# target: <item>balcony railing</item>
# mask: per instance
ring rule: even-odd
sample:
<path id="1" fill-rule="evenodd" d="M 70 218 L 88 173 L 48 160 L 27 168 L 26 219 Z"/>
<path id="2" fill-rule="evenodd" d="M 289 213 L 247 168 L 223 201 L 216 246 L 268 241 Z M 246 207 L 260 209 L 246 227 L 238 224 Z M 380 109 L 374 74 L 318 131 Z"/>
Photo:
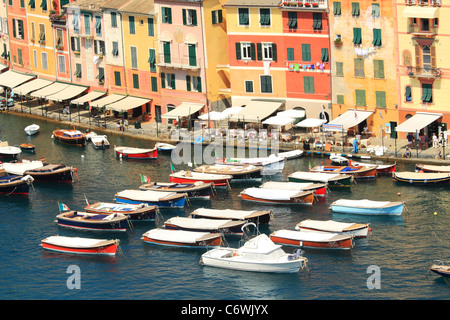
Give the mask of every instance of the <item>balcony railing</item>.
<path id="1" fill-rule="evenodd" d="M 199 57 L 195 58 L 184 57 L 180 58 L 171 56 L 167 57 L 163 54 L 165 53 L 160 53 L 157 65 L 160 67 L 189 70 L 197 70 L 201 68 L 201 62 Z"/>
<path id="2" fill-rule="evenodd" d="M 438 27 L 431 27 L 425 28 L 415 25 L 411 25 L 409 26 L 408 27 L 408 33 L 409 33 L 417 35 L 427 35 L 425 36 L 436 35 L 438 32 Z"/>
<path id="3" fill-rule="evenodd" d="M 407 69 L 408 75 L 412 78 L 420 78 L 435 79 L 441 76 L 441 69 L 439 68 L 425 67 L 416 67 L 409 66 Z"/>
<path id="4" fill-rule="evenodd" d="M 406 5 L 411 5 L 428 6 L 441 6 L 441 0 L 405 0 Z"/>
<path id="5" fill-rule="evenodd" d="M 54 24 L 65 25 L 67 16 L 65 10 L 60 12 L 57 12 L 53 10 L 51 10 L 49 14 L 49 19 L 52 24 Z"/>
<path id="6" fill-rule="evenodd" d="M 295 1 L 291 0 L 286 0 L 288 1 L 282 1 L 280 5 L 282 8 L 297 9 L 325 9 L 328 7 L 327 0 L 310 0 L 312 1 L 304 0 Z"/>

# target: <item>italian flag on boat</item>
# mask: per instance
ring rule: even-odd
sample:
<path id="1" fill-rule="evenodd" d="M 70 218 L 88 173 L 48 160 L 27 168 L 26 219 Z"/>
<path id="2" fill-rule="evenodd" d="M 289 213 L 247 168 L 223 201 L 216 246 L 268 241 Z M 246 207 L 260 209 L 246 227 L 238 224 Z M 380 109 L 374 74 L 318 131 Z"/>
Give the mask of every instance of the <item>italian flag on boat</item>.
<path id="1" fill-rule="evenodd" d="M 59 203 L 58 204 L 60 212 L 66 211 L 70 211 L 70 208 L 66 205 L 62 203 L 57 202 Z"/>
<path id="2" fill-rule="evenodd" d="M 151 182 L 149 181 L 151 181 L 149 177 L 144 175 L 140 174 L 142 184 L 149 183 Z"/>

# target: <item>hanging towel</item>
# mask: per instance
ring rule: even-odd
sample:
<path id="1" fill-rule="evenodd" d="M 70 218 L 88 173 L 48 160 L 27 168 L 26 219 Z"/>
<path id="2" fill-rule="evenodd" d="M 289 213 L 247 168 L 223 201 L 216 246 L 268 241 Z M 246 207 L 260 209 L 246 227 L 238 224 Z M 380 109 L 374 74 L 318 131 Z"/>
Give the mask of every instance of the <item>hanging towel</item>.
<path id="1" fill-rule="evenodd" d="M 297 71 L 301 70 L 300 69 L 300 68 L 299 64 L 295 64 L 294 70 Z"/>
<path id="2" fill-rule="evenodd" d="M 96 64 L 97 64 L 99 60 L 99 56 L 95 55 L 93 57 L 93 63 Z"/>
<path id="3" fill-rule="evenodd" d="M 265 60 L 263 61 L 264 69 L 264 74 L 266 75 L 270 75 L 270 65 L 271 61 Z"/>

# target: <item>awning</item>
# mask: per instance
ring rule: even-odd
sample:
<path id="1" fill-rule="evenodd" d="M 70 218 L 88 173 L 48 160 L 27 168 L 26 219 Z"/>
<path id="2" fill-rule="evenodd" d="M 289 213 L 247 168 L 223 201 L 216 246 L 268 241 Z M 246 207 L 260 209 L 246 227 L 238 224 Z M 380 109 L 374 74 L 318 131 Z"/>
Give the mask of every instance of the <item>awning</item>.
<path id="1" fill-rule="evenodd" d="M 277 116 L 289 117 L 294 118 L 301 118 L 305 117 L 306 113 L 306 111 L 305 110 L 289 109 L 291 110 L 282 111 L 277 113 Z"/>
<path id="2" fill-rule="evenodd" d="M 34 91 L 38 90 L 47 86 L 53 83 L 53 81 L 38 78 L 31 81 L 25 83 L 12 89 L 12 91 L 16 94 L 22 95 L 26 95 L 31 92 Z"/>
<path id="3" fill-rule="evenodd" d="M 227 108 L 221 112 L 222 114 L 223 119 L 227 118 L 227 117 L 235 114 L 243 110 L 243 107 L 238 106 L 234 106 L 234 107 Z"/>
<path id="4" fill-rule="evenodd" d="M 85 103 L 96 99 L 101 97 L 106 94 L 106 92 L 100 91 L 92 91 L 88 93 L 87 94 L 80 97 L 71 101 L 71 104 L 74 104 L 81 105 Z"/>
<path id="5" fill-rule="evenodd" d="M 338 131 L 345 130 L 345 131 L 349 128 L 356 126 L 363 121 L 373 114 L 373 111 L 350 110 L 341 115 L 337 118 L 329 122 L 324 128 L 325 131 Z"/>
<path id="6" fill-rule="evenodd" d="M 213 121 L 219 121 L 223 119 L 223 115 L 222 112 L 212 111 L 211 112 L 204 114 L 198 117 L 200 120 Z"/>
<path id="7" fill-rule="evenodd" d="M 28 75 L 11 70 L 9 70 L 5 72 L 0 74 L 0 86 L 8 87 L 9 88 L 13 88 L 22 84 L 36 77 L 33 75 Z"/>
<path id="8" fill-rule="evenodd" d="M 88 87 L 76 85 L 69 85 L 69 86 L 51 95 L 47 96 L 46 95 L 46 99 L 54 101 L 62 101 L 70 99 L 80 94 L 88 89 Z"/>
<path id="9" fill-rule="evenodd" d="M 403 17 L 410 18 L 420 18 L 431 19 L 438 18 L 438 16 L 439 10 L 438 12 L 439 7 L 416 6 L 407 6 L 403 11 Z"/>
<path id="10" fill-rule="evenodd" d="M 98 108 L 108 105 L 126 97 L 125 95 L 117 94 L 112 94 L 103 98 L 96 100 L 93 102 L 91 102 L 91 107 L 95 107 Z"/>
<path id="11" fill-rule="evenodd" d="M 282 102 L 257 101 L 250 101 L 244 108 L 244 109 L 230 117 L 231 120 L 236 121 L 240 120 L 246 122 L 256 122 L 261 121 L 265 119 L 271 115 L 276 111 L 282 106 Z"/>
<path id="12" fill-rule="evenodd" d="M 29 93 L 33 97 L 42 98 L 46 98 L 46 97 L 54 94 L 70 86 L 70 85 L 66 83 L 56 82 L 36 91 Z"/>
<path id="13" fill-rule="evenodd" d="M 126 112 L 127 110 L 136 108 L 142 106 L 152 100 L 149 99 L 141 98 L 133 96 L 128 96 L 108 105 L 106 108 L 115 111 L 122 112 Z"/>
<path id="14" fill-rule="evenodd" d="M 170 111 L 162 115 L 163 118 L 175 118 L 175 119 L 188 116 L 195 113 L 205 106 L 203 105 L 205 104 L 201 104 L 184 102 L 181 105 Z"/>
<path id="15" fill-rule="evenodd" d="M 280 116 L 276 115 L 278 116 L 271 117 L 267 119 L 262 122 L 263 124 L 279 126 L 284 126 L 289 124 L 293 122 L 294 120 L 294 118 L 284 116 Z"/>
<path id="16" fill-rule="evenodd" d="M 416 112 L 416 114 L 404 122 L 400 124 L 395 128 L 397 132 L 414 132 L 418 131 L 427 126 L 438 119 L 443 116 L 442 114 L 434 113 Z"/>
<path id="17" fill-rule="evenodd" d="M 327 120 L 325 119 L 320 119 L 308 118 L 310 119 L 306 119 L 296 124 L 295 123 L 295 127 L 319 127 L 323 125 Z"/>

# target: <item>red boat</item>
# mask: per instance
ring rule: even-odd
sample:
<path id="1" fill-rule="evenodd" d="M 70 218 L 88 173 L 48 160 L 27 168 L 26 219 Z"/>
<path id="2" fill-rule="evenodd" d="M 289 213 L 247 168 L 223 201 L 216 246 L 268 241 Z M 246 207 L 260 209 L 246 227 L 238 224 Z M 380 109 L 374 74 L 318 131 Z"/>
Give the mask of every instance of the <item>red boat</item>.
<path id="1" fill-rule="evenodd" d="M 120 157 L 132 159 L 157 159 L 157 148 L 148 149 L 131 147 L 115 146 L 114 149 L 117 155 Z"/>
<path id="2" fill-rule="evenodd" d="M 355 179 L 360 178 L 375 178 L 377 173 L 376 167 L 375 165 L 369 166 L 355 166 L 351 165 L 347 166 L 324 166 L 316 166 L 310 169 L 310 172 L 333 173 L 352 175 Z"/>
<path id="3" fill-rule="evenodd" d="M 351 249 L 353 246 L 353 235 L 340 235 L 335 233 L 313 232 L 307 232 L 287 230 L 279 230 L 274 232 L 270 235 L 270 239 L 275 243 L 290 246 L 295 246 L 308 248 L 327 249 Z"/>
<path id="4" fill-rule="evenodd" d="M 119 240 L 113 240 L 95 239 L 75 237 L 55 236 L 51 236 L 41 241 L 41 246 L 45 249 L 59 252 L 75 254 L 103 255 L 115 255 L 116 253 L 119 242 Z"/>
<path id="5" fill-rule="evenodd" d="M 199 232 L 181 230 L 157 229 L 153 229 L 143 234 L 142 239 L 145 243 L 167 246 L 179 247 L 202 248 L 217 247 L 221 245 L 222 237 L 221 233 Z"/>
<path id="6" fill-rule="evenodd" d="M 233 177 L 231 175 L 213 174 L 204 173 L 187 171 L 182 170 L 182 171 L 172 173 L 169 178 L 169 182 L 186 183 L 194 183 L 200 181 L 206 183 L 213 183 L 214 186 L 229 186 L 230 181 Z"/>
<path id="7" fill-rule="evenodd" d="M 395 172 L 396 166 L 396 162 L 393 164 L 379 164 L 361 163 L 357 163 L 352 161 L 352 165 L 357 166 L 362 166 L 369 167 L 376 166 L 376 171 L 377 175 L 385 175 L 390 174 L 393 172 Z"/>

